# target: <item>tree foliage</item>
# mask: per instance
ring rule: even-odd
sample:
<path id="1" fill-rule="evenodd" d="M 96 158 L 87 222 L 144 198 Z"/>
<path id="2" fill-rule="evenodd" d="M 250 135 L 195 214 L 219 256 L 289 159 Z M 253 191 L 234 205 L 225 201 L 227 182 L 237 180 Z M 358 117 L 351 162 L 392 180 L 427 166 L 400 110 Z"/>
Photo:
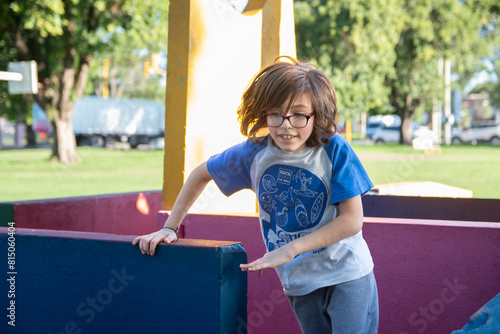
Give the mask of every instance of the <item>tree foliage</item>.
<path id="1" fill-rule="evenodd" d="M 475 67 L 480 63 L 481 59 L 491 53 L 491 41 L 498 37 L 497 29 L 489 30 L 494 26 L 497 19 L 491 12 L 492 7 L 488 5 L 484 6 L 471 1 L 441 0 L 439 1 L 409 1 L 403 2 L 405 10 L 404 26 L 400 34 L 400 38 L 395 48 L 397 56 L 395 76 L 387 78 L 391 89 L 391 102 L 393 109 L 403 120 L 401 142 L 406 143 L 411 143 L 410 120 L 417 108 L 425 103 L 430 104 L 436 99 L 441 100 L 443 95 L 443 78 L 438 74 L 437 65 L 440 58 L 452 61 L 454 72 L 459 73 Z"/>
<path id="2" fill-rule="evenodd" d="M 438 63 L 440 58 L 452 61 L 454 73 L 465 74 L 458 77 L 462 85 L 478 69 L 482 59 L 491 55 L 500 48 L 498 42 L 498 18 L 499 6 L 496 1 L 420 0 L 315 0 L 296 2 L 296 28 L 299 57 L 313 59 L 331 78 L 338 91 L 341 111 L 353 118 L 362 112 L 377 109 L 398 114 L 402 117 L 401 141 L 408 144 L 411 140 L 410 130 L 411 118 L 419 108 L 427 108 L 443 96 L 443 79 L 438 74 Z"/>
<path id="3" fill-rule="evenodd" d="M 152 54 L 156 52 L 166 56 L 168 28 L 166 23 L 168 19 L 168 4 L 156 5 L 154 1 L 149 0 L 136 8 L 133 15 L 134 28 L 112 36 L 109 43 L 114 46 L 105 52 L 101 52 L 96 58 L 90 70 L 87 93 L 102 95 L 103 91 L 103 65 L 105 61 L 109 61 L 109 93 L 111 97 L 118 97 L 154 99 L 164 104 L 166 77 L 152 72 L 145 75 L 145 63 L 152 62 Z"/>
<path id="4" fill-rule="evenodd" d="M 1 11 L 0 30 L 5 32 L 0 41 L 8 54 L 10 61 L 36 60 L 38 65 L 39 94 L 35 97 L 37 101 L 47 112 L 54 124 L 55 134 L 53 156 L 65 163 L 69 164 L 79 160 L 76 150 L 76 145 L 71 123 L 71 114 L 74 104 L 84 93 L 92 62 L 100 55 L 112 52 L 115 41 L 121 38 L 128 39 L 130 48 L 125 54 L 132 54 L 139 40 L 143 40 L 142 48 L 147 48 L 160 38 L 166 39 L 166 35 L 156 37 L 156 33 L 162 34 L 167 24 L 166 17 L 168 2 L 155 2 L 151 0 L 95 0 L 91 1 L 77 0 L 18 0 L 1 3 Z M 132 42 L 131 36 L 136 37 Z"/>
<path id="5" fill-rule="evenodd" d="M 388 111 L 388 87 L 384 84 L 385 78 L 394 71 L 393 64 L 395 60 L 395 54 L 393 46 L 399 37 L 394 29 L 398 29 L 401 14 L 392 0 L 385 1 L 367 0 L 337 1 L 313 0 L 313 1 L 296 1 L 296 32 L 299 58 L 309 59 L 316 64 L 329 75 L 336 88 L 339 99 L 339 105 L 341 112 L 348 118 L 357 116 L 363 111 L 374 109 Z"/>
<path id="6" fill-rule="evenodd" d="M 500 110 L 500 57 L 494 57 L 484 71 L 490 75 L 487 76 L 491 79 L 481 83 L 474 87 L 473 88 L 470 93 L 487 93 L 489 101 L 492 107 Z"/>

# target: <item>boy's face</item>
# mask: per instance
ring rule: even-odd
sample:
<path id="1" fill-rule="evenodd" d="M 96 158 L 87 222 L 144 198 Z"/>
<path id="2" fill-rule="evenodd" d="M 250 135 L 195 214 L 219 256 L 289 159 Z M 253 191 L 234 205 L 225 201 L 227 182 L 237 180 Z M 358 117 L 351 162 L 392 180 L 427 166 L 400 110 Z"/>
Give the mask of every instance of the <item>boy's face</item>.
<path id="1" fill-rule="evenodd" d="M 293 152 L 303 150 L 306 146 L 306 142 L 311 135 L 314 128 L 314 116 L 311 116 L 305 127 L 301 128 L 293 127 L 288 119 L 285 119 L 280 127 L 269 127 L 270 134 L 275 146 L 284 151 Z M 308 94 L 303 94 L 296 98 L 293 104 L 288 111 L 284 110 L 288 103 L 288 98 L 282 107 L 270 112 L 285 116 L 300 115 L 311 115 L 314 111 Z"/>

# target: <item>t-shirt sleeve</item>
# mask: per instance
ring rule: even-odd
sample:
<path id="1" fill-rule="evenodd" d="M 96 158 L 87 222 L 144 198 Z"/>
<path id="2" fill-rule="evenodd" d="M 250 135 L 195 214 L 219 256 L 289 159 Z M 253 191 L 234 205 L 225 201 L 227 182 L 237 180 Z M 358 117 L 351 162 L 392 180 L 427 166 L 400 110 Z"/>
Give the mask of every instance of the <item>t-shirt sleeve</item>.
<path id="1" fill-rule="evenodd" d="M 257 144 L 247 140 L 246 142 L 236 145 L 220 153 L 209 158 L 207 162 L 207 167 L 210 175 L 218 187 L 224 195 L 229 196 L 243 189 L 251 189 L 251 180 L 250 171 L 253 160 L 257 151 Z"/>
<path id="2" fill-rule="evenodd" d="M 331 178 L 332 192 L 331 203 L 336 204 L 340 202 L 354 197 L 358 195 L 362 195 L 372 188 L 373 184 L 368 175 L 361 162 L 347 141 L 339 135 L 337 135 L 332 138 L 333 144 L 331 159 L 332 165 L 332 180 Z"/>

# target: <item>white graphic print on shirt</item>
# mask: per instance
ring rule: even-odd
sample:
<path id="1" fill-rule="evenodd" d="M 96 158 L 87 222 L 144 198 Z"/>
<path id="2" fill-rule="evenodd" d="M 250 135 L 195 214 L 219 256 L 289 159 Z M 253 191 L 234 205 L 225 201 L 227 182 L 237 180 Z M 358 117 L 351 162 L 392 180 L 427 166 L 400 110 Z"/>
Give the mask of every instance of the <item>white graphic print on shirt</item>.
<path id="1" fill-rule="evenodd" d="M 271 221 L 262 220 L 263 233 L 268 251 L 281 247 L 290 241 L 307 234 L 309 229 L 316 226 L 321 220 L 326 206 L 327 188 L 322 180 L 308 170 L 287 165 L 275 164 L 266 169 L 260 181 L 258 197 L 260 207 L 269 215 Z M 270 239 L 269 233 L 275 233 Z"/>

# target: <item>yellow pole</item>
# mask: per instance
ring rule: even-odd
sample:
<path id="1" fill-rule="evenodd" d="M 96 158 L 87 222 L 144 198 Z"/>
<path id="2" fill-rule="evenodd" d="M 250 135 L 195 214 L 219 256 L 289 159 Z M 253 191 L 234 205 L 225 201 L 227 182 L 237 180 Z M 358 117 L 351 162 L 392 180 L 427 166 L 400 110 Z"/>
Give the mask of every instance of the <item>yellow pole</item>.
<path id="1" fill-rule="evenodd" d="M 109 61 L 108 59 L 104 59 L 103 62 L 103 98 L 106 99 L 109 97 L 109 89 L 108 85 L 109 71 Z"/>
<path id="2" fill-rule="evenodd" d="M 349 118 L 346 122 L 346 133 L 345 131 L 346 137 L 346 139 L 350 144 L 352 140 L 352 122 Z"/>
<path id="3" fill-rule="evenodd" d="M 262 9 L 262 39 L 261 43 L 262 47 L 261 62 L 261 66 L 264 67 L 273 63 L 275 59 L 279 56 L 287 55 L 296 58 L 296 53 L 294 23 L 293 0 L 267 0 Z"/>
<path id="4" fill-rule="evenodd" d="M 175 200 L 184 182 L 185 164 L 186 136 L 186 122 L 188 95 L 189 45 L 190 13 L 192 0 L 185 1 L 171 1 L 169 8 L 169 25 L 168 42 L 167 81 L 166 97 L 165 106 L 166 110 L 165 119 L 165 139 L 162 202 L 162 210 L 168 210 L 172 209 Z"/>

